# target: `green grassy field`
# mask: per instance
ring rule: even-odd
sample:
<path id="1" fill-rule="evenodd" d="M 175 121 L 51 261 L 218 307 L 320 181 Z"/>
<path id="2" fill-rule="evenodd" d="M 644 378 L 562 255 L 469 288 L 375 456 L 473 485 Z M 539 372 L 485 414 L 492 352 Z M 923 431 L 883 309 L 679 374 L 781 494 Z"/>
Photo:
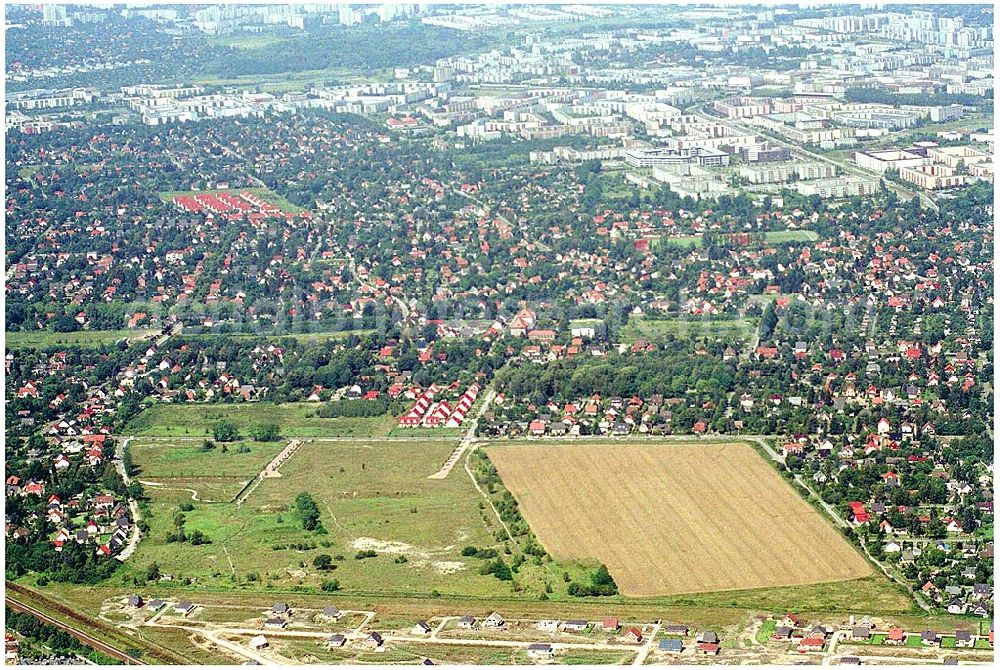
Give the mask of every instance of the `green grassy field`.
<path id="1" fill-rule="evenodd" d="M 214 423 L 224 419 L 233 422 L 242 435 L 247 435 L 254 425 L 266 423 L 277 423 L 281 437 L 361 437 L 386 436 L 396 425 L 396 417 L 389 414 L 380 417 L 366 418 L 343 417 L 337 418 L 323 418 L 316 416 L 320 403 L 287 403 L 281 404 L 256 402 L 236 404 L 156 404 L 134 417 L 125 428 L 125 434 L 141 436 L 188 437 L 210 437 Z"/>
<path id="2" fill-rule="evenodd" d="M 289 588 L 299 585 L 318 586 L 323 579 L 337 578 L 346 592 L 354 590 L 428 594 L 432 591 L 473 595 L 497 595 L 510 592 L 510 585 L 477 573 L 482 561 L 459 555 L 464 546 L 490 547 L 496 544 L 478 506 L 478 497 L 469 478 L 459 472 L 445 480 L 429 480 L 426 476 L 437 470 L 454 448 L 454 443 L 385 443 L 361 440 L 335 443 L 306 442 L 280 469 L 280 477 L 265 479 L 242 505 L 194 503 L 195 509 L 186 513 L 186 532 L 202 531 L 213 543 L 199 546 L 165 542 L 173 527 L 173 514 L 179 504 L 190 501 L 190 493 L 174 489 L 145 487 L 150 499 L 150 529 L 130 566 L 139 571 L 154 560 L 178 576 L 196 578 L 199 584 L 231 585 L 235 580 L 253 588 Z M 296 494 L 309 490 L 319 506 L 324 533 L 303 531 L 291 506 Z M 132 456 L 139 468 L 164 468 L 164 456 L 138 449 Z M 331 572 L 319 572 L 311 561 L 320 552 L 342 557 Z M 358 560 L 354 555 L 361 549 L 372 549 L 379 555 Z M 245 477 L 253 475 L 261 458 L 246 464 Z M 204 454 L 210 461 L 225 464 L 226 455 Z M 249 573 L 257 573 L 259 580 L 247 583 Z M 309 548 L 287 546 L 308 543 Z"/>
<path id="3" fill-rule="evenodd" d="M 357 329 L 353 330 L 308 332 L 300 333 L 291 332 L 285 333 L 218 333 L 214 332 L 196 333 L 184 332 L 184 338 L 210 338 L 221 337 L 229 339 L 290 338 L 300 341 L 314 343 L 345 339 L 351 335 L 356 335 L 362 338 L 374 332 L 374 329 Z"/>
<path id="4" fill-rule="evenodd" d="M 28 165 L 19 169 L 17 172 L 20 177 L 25 180 L 28 180 L 41 169 L 41 165 Z"/>
<path id="5" fill-rule="evenodd" d="M 171 438 L 155 440 L 134 440 L 129 443 L 134 462 L 139 464 L 134 475 L 150 490 L 185 492 L 204 502 L 226 502 L 231 500 L 241 491 L 248 481 L 267 465 L 286 445 L 285 441 L 264 443 L 248 441 L 217 445 L 213 450 L 202 450 L 204 438 Z"/>
<path id="6" fill-rule="evenodd" d="M 155 330 L 141 329 L 131 330 L 124 329 L 120 330 L 97 330 L 93 331 L 85 330 L 67 333 L 62 333 L 50 331 L 9 331 L 4 333 L 5 345 L 7 349 L 42 348 L 66 346 L 67 347 L 96 347 L 107 344 L 112 344 L 127 337 L 133 339 L 145 338 L 160 332 Z"/>
<path id="7" fill-rule="evenodd" d="M 764 644 L 768 642 L 775 631 L 777 626 L 777 621 L 773 619 L 765 620 L 756 634 L 756 639 L 759 644 Z"/>
<path id="8" fill-rule="evenodd" d="M 701 247 L 704 239 L 699 235 L 688 235 L 686 236 L 680 236 L 661 238 L 655 241 L 654 248 L 658 246 L 674 246 L 689 249 Z"/>
<path id="9" fill-rule="evenodd" d="M 783 231 L 771 231 L 765 232 L 765 242 L 777 244 L 788 242 L 811 242 L 819 239 L 819 235 L 815 231 L 809 230 L 787 230 Z"/>
<path id="10" fill-rule="evenodd" d="M 214 40 L 221 45 L 243 50 L 253 50 L 263 48 L 284 42 L 284 38 L 274 35 L 252 34 L 246 35 L 233 35 L 219 36 Z"/>
<path id="11" fill-rule="evenodd" d="M 368 81 L 389 81 L 392 74 L 390 70 L 376 70 L 368 74 L 360 74 L 350 69 L 338 68 L 326 68 L 328 69 L 241 76 L 226 78 L 222 78 L 208 75 L 196 78 L 193 83 L 208 86 L 217 86 L 243 88 L 252 88 L 275 94 L 291 91 L 301 91 L 304 83 L 322 84 L 326 80 L 334 80 L 346 83 Z M 263 47 L 258 41 L 253 48 Z"/>
<path id="12" fill-rule="evenodd" d="M 247 188 L 207 189 L 198 191 L 165 191 L 156 193 L 164 202 L 171 202 L 176 196 L 190 196 L 223 193 L 237 193 L 244 191 L 252 193 L 266 200 L 287 213 L 298 213 L 304 211 L 304 208 L 297 206 L 268 188 L 262 187 L 250 187 Z"/>
<path id="13" fill-rule="evenodd" d="M 756 325 L 751 319 L 737 319 L 697 318 L 685 319 L 675 318 L 657 319 L 638 317 L 632 317 L 629 322 L 620 332 L 621 340 L 630 344 L 640 337 L 653 341 L 663 340 L 668 334 L 678 338 L 725 338 L 748 339 Z"/>

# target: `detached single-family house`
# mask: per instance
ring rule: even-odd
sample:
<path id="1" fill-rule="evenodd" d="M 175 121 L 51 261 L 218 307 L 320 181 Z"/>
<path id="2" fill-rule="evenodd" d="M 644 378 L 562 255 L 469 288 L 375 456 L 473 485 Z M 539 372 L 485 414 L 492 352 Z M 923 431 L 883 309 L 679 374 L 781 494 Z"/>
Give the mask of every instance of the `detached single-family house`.
<path id="1" fill-rule="evenodd" d="M 792 628 L 785 626 L 777 626 L 773 634 L 772 635 L 771 639 L 777 641 L 786 641 L 790 639 L 792 634 Z"/>
<path id="2" fill-rule="evenodd" d="M 505 619 L 497 612 L 492 612 L 483 622 L 483 628 L 500 629 L 507 625 Z"/>
<path id="3" fill-rule="evenodd" d="M 554 652 L 551 644 L 545 643 L 533 643 L 528 646 L 527 651 L 528 656 L 535 659 L 540 659 L 549 660 L 553 658 Z"/>
<path id="4" fill-rule="evenodd" d="M 423 621 L 418 621 L 411 629 L 411 634 L 418 635 L 425 635 L 429 634 L 432 630 L 431 626 L 427 622 Z"/>
<path id="5" fill-rule="evenodd" d="M 183 616 L 188 616 L 195 610 L 197 606 L 193 603 L 189 601 L 183 601 L 174 606 L 174 612 Z"/>
<path id="6" fill-rule="evenodd" d="M 336 633 L 338 634 L 333 634 L 327 639 L 326 644 L 328 648 L 336 648 L 343 647 L 346 642 L 346 637 L 342 634 Z"/>
<path id="7" fill-rule="evenodd" d="M 255 650 L 259 650 L 267 648 L 269 646 L 269 642 L 264 635 L 256 635 L 250 639 L 249 644 L 250 647 Z"/>
<path id="8" fill-rule="evenodd" d="M 704 631 L 697 636 L 696 642 L 701 643 L 715 644 L 719 642 L 718 636 L 715 632 L 711 631 Z"/>
<path id="9" fill-rule="evenodd" d="M 660 640 L 658 647 L 659 651 L 667 653 L 682 653 L 683 649 L 683 643 L 681 639 L 677 638 L 667 638 Z"/>

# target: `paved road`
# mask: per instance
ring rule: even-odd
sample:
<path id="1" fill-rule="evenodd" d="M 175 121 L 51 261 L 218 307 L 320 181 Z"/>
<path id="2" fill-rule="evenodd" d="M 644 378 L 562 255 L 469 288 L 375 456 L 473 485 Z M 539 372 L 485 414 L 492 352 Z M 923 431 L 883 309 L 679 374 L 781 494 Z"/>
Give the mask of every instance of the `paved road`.
<path id="1" fill-rule="evenodd" d="M 447 477 L 454 466 L 468 447 L 474 443 L 476 439 L 476 432 L 479 420 L 492 403 L 496 395 L 494 389 L 488 389 L 476 415 L 472 419 L 471 424 L 460 444 L 450 456 L 440 470 L 428 476 L 429 479 L 443 479 Z"/>
<path id="2" fill-rule="evenodd" d="M 654 626 L 652 631 L 647 638 L 645 643 L 642 646 L 632 664 L 635 666 L 640 666 L 644 664 L 646 658 L 652 649 L 653 646 L 656 642 L 656 637 L 661 626 L 661 622 L 657 622 Z"/>
<path id="3" fill-rule="evenodd" d="M 302 444 L 302 440 L 292 439 L 281 452 L 256 475 L 252 481 L 237 497 L 234 501 L 237 507 L 241 506 L 250 495 L 265 478 L 276 476 L 277 471 L 283 463 L 287 461 L 298 449 Z"/>

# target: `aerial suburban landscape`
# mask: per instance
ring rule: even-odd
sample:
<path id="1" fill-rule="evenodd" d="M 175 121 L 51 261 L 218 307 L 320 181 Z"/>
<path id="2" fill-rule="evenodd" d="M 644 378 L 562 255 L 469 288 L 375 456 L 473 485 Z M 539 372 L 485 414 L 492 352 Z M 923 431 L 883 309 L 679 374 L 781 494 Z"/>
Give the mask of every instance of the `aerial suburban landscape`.
<path id="1" fill-rule="evenodd" d="M 994 661 L 994 78 L 993 5 L 706 4 L 106 4 L 5 4 L 5 656 L 7 664 L 696 665 L 992 665 Z"/>

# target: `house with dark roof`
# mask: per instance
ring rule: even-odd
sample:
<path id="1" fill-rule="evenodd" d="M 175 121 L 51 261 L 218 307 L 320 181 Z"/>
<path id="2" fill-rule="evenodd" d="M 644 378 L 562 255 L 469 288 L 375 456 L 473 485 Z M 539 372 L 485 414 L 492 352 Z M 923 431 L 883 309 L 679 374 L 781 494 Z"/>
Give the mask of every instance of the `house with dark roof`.
<path id="1" fill-rule="evenodd" d="M 547 643 L 532 643 L 527 648 L 527 653 L 529 657 L 537 659 L 551 659 L 554 655 L 554 653 L 552 645 Z"/>
<path id="2" fill-rule="evenodd" d="M 659 651 L 667 653 L 682 653 L 683 649 L 683 643 L 681 639 L 675 638 L 664 638 L 659 641 L 658 646 Z"/>

